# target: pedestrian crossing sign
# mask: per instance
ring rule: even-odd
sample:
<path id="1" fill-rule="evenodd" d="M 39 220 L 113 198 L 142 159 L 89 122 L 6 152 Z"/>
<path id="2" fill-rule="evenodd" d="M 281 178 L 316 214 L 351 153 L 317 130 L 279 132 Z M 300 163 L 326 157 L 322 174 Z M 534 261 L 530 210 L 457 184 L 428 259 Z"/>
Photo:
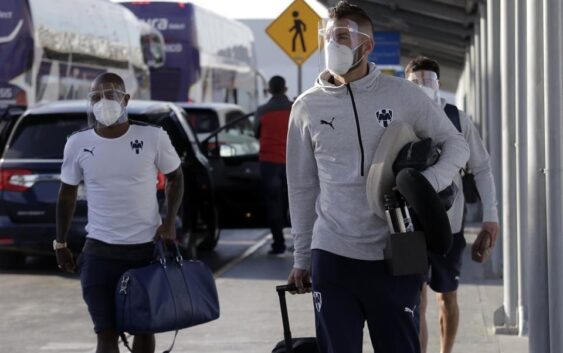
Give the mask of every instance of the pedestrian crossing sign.
<path id="1" fill-rule="evenodd" d="M 318 48 L 318 25 L 320 18 L 314 10 L 303 0 L 295 0 L 267 27 L 266 32 L 279 47 L 298 65 L 302 65 Z"/>

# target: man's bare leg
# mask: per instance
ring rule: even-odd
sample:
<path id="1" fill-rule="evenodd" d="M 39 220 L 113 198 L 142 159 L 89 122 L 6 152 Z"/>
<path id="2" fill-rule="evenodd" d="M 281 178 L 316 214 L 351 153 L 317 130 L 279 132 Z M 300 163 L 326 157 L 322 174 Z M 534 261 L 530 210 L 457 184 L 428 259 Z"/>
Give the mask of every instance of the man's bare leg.
<path id="1" fill-rule="evenodd" d="M 155 339 L 154 334 L 145 334 L 143 335 L 135 335 L 133 343 L 132 352 L 135 353 L 155 353 Z"/>
<path id="2" fill-rule="evenodd" d="M 97 334 L 97 344 L 96 353 L 119 353 L 118 344 L 118 334 L 114 331 L 102 331 Z"/>
<path id="3" fill-rule="evenodd" d="M 421 353 L 427 353 L 428 336 L 428 332 L 426 319 L 427 299 L 427 287 L 426 283 L 424 283 L 421 290 L 419 310 L 419 320 L 420 324 L 419 333 L 419 338 L 421 349 Z"/>
<path id="4" fill-rule="evenodd" d="M 437 299 L 439 306 L 440 313 L 439 316 L 441 332 L 441 353 L 451 353 L 452 351 L 456 336 L 459 323 L 459 309 L 457 301 L 457 291 L 451 291 L 453 292 L 441 293 L 437 293 Z"/>

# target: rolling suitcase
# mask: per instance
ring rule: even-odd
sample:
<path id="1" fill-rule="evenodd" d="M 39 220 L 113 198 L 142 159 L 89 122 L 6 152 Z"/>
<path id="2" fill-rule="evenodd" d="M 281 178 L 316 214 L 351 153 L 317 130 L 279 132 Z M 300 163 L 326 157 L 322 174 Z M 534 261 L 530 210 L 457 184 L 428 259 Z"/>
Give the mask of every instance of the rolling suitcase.
<path id="1" fill-rule="evenodd" d="M 292 284 L 293 285 L 281 285 L 276 287 L 279 298 L 281 312 L 284 331 L 284 339 L 277 344 L 271 353 L 320 353 L 315 337 L 296 338 L 292 338 L 290 328 L 285 293 L 288 291 L 293 291 L 297 290 L 296 286 Z"/>

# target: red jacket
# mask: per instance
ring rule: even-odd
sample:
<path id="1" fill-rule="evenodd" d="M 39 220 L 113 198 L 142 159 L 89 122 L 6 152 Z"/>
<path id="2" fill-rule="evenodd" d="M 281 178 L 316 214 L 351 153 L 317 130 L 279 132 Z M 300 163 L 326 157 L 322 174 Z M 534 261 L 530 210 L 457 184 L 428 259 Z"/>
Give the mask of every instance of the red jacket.
<path id="1" fill-rule="evenodd" d="M 271 98 L 268 102 L 257 109 L 256 116 L 256 135 L 259 139 L 260 143 L 259 161 L 284 164 L 286 163 L 286 145 L 288 126 L 292 103 L 285 95 L 278 95 Z"/>

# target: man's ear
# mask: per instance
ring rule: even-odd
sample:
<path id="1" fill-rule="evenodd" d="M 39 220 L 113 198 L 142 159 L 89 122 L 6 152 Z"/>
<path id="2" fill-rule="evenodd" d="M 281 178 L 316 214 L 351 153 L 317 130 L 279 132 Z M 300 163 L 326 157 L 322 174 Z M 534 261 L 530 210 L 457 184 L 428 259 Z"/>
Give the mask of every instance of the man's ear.
<path id="1" fill-rule="evenodd" d="M 365 42 L 363 46 L 364 50 L 363 56 L 364 55 L 368 55 L 373 51 L 374 47 L 374 42 L 373 38 L 371 38 Z"/>
<path id="2" fill-rule="evenodd" d="M 130 99 L 130 95 L 128 94 L 127 93 L 124 97 L 123 102 L 124 100 L 124 106 L 127 106 Z"/>

